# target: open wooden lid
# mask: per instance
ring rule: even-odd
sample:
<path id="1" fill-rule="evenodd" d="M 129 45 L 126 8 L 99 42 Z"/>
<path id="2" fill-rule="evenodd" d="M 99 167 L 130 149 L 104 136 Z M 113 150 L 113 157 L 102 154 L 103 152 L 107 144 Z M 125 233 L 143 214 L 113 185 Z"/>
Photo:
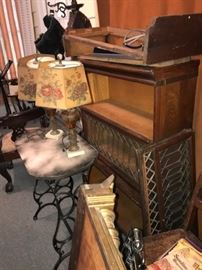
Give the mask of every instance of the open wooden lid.
<path id="1" fill-rule="evenodd" d="M 184 15 L 178 15 L 157 17 L 146 31 L 143 57 L 143 61 L 148 64 L 156 63 L 170 60 L 182 58 L 190 56 L 198 55 L 202 53 L 202 14 L 188 14 Z"/>

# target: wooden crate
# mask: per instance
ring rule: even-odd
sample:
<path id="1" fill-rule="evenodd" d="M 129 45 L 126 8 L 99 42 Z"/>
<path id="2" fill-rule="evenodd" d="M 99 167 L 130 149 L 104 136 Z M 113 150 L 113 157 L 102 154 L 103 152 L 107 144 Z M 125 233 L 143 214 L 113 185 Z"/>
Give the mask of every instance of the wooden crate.
<path id="1" fill-rule="evenodd" d="M 67 29 L 64 35 L 64 43 L 67 56 L 78 56 L 85 54 L 93 53 L 95 47 L 97 47 L 123 55 L 127 58 L 141 61 L 142 64 L 151 64 L 189 57 L 193 55 L 197 55 L 202 53 L 202 14 L 188 14 L 184 15 L 164 16 L 155 18 L 149 27 L 145 29 L 144 46 L 138 49 L 132 49 L 123 45 L 124 38 L 132 29 L 122 29 L 110 27 L 103 27 L 97 28 L 69 30 Z"/>

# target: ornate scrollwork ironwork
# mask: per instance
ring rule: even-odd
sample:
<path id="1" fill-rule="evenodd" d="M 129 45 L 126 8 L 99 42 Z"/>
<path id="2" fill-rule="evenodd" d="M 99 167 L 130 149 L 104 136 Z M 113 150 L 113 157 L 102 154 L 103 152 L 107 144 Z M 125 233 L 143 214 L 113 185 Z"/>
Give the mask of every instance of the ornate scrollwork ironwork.
<path id="1" fill-rule="evenodd" d="M 82 4 L 77 4 L 77 2 L 76 1 L 72 1 L 72 4 L 71 5 L 67 5 L 63 2 L 58 2 L 54 4 L 52 4 L 49 2 L 47 3 L 49 7 L 53 8 L 57 7 L 56 8 L 55 12 L 58 13 L 56 12 L 61 12 L 62 15 L 60 16 L 63 18 L 67 17 L 66 16 L 66 10 L 79 10 L 79 8 L 80 8 L 84 5 Z"/>

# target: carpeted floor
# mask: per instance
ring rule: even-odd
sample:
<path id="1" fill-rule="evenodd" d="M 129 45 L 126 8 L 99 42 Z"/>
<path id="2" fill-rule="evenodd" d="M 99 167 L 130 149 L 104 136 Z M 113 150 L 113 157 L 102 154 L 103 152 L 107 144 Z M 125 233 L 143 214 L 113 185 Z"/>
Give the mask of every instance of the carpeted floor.
<path id="1" fill-rule="evenodd" d="M 14 164 L 14 169 L 10 170 L 12 176 L 14 181 L 14 191 L 8 194 L 4 191 L 5 181 L 1 175 L 0 178 L 0 270 L 52 270 L 58 258 L 58 256 L 52 245 L 52 239 L 55 229 L 57 217 L 57 213 L 55 208 L 51 206 L 45 207 L 40 214 L 38 220 L 34 221 L 33 216 L 37 208 L 36 204 L 33 198 L 32 192 L 33 192 L 34 179 L 28 175 L 21 160 L 16 160 Z M 57 270 L 68 270 L 68 259 L 65 259 Z"/>

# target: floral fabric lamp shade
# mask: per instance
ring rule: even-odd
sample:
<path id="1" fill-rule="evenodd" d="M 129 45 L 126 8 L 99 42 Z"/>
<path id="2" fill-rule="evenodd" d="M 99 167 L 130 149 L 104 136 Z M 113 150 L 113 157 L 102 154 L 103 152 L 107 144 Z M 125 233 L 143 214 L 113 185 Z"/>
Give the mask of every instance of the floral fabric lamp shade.
<path id="1" fill-rule="evenodd" d="M 65 110 L 77 107 L 91 102 L 91 97 L 83 65 L 77 61 L 62 61 L 62 65 L 56 64 L 56 62 L 52 63 L 41 63 L 38 71 L 37 80 L 36 105 L 41 107 L 52 108 L 58 109 Z"/>
<path id="2" fill-rule="evenodd" d="M 35 101 L 36 97 L 36 93 L 37 79 L 38 74 L 37 72 L 39 65 L 40 62 L 47 62 L 55 61 L 55 57 L 50 55 L 42 55 L 34 54 L 19 59 L 18 64 L 18 97 L 20 100 L 31 101 Z"/>
<path id="3" fill-rule="evenodd" d="M 86 104 L 91 103 L 91 96 L 83 64 L 77 61 L 57 61 L 49 63 L 40 63 L 37 76 L 36 104 L 38 106 L 53 109 L 58 109 L 63 110 L 61 114 L 65 123 L 67 127 L 68 131 L 69 144 L 67 148 L 68 156 L 70 157 L 78 155 L 83 154 L 83 152 L 79 150 L 79 147 L 77 143 L 76 124 L 79 119 L 79 112 L 77 108 L 82 105 Z"/>

